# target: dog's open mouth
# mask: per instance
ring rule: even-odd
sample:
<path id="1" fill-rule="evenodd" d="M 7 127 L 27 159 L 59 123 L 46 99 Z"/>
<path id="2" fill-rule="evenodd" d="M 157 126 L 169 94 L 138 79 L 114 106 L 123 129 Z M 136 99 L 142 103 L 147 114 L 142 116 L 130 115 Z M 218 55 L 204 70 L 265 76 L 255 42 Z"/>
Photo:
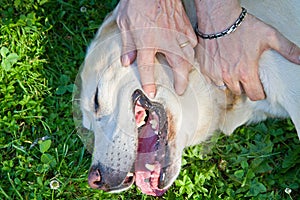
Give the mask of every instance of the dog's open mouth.
<path id="1" fill-rule="evenodd" d="M 162 105 L 158 103 L 152 102 L 144 95 L 142 91 L 136 90 L 132 96 L 134 111 L 136 122 L 138 129 L 138 142 L 137 155 L 134 168 L 135 174 L 135 179 L 136 185 L 140 188 L 143 193 L 150 195 L 157 196 L 161 196 L 166 192 L 167 188 L 164 188 L 165 184 L 165 175 L 168 163 L 169 156 L 167 136 L 167 132 L 168 125 L 167 116 L 165 110 Z"/>

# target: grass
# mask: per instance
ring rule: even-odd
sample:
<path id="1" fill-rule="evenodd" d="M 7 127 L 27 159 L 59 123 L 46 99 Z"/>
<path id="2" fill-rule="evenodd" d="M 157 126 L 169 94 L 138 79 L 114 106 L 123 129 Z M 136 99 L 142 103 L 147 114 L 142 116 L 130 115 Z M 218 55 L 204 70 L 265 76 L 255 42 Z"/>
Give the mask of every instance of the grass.
<path id="1" fill-rule="evenodd" d="M 0 151 L 0 199 L 156 199 L 144 195 L 135 187 L 125 192 L 118 194 L 109 194 L 99 191 L 90 189 L 87 184 L 87 175 L 91 160 L 91 156 L 86 150 L 76 133 L 72 115 L 72 103 L 71 99 L 73 84 L 79 68 L 84 58 L 86 48 L 105 16 L 115 5 L 117 1 L 91 0 L 0 0 L 0 7 L 1 22 L 0 31 Z M 290 120 L 270 120 L 253 126 L 239 128 L 233 135 L 229 137 L 219 134 L 206 144 L 187 149 L 184 154 L 181 174 L 168 192 L 160 199 L 300 199 L 300 144 L 295 130 Z"/>

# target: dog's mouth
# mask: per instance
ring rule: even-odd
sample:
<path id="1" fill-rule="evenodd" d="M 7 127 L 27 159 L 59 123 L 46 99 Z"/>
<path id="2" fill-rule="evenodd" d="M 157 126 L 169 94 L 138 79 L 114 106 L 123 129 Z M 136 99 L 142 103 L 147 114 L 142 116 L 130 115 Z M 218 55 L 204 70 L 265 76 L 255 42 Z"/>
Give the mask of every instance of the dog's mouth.
<path id="1" fill-rule="evenodd" d="M 138 130 L 138 143 L 137 154 L 134 168 L 136 185 L 140 188 L 143 193 L 155 196 L 161 196 L 167 191 L 166 182 L 166 171 L 169 164 L 169 153 L 167 136 L 168 132 L 168 122 L 166 113 L 164 107 L 160 104 L 155 102 L 151 102 L 143 93 L 141 90 L 137 90 L 132 94 L 132 99 L 136 123 Z"/>
<path id="2" fill-rule="evenodd" d="M 126 190 L 135 182 L 136 184 L 144 194 L 155 196 L 162 196 L 174 181 L 179 172 L 180 166 L 180 161 L 176 160 L 171 164 L 172 157 L 170 152 L 173 152 L 174 145 L 173 140 L 169 138 L 168 134 L 169 130 L 168 117 L 163 105 L 159 103 L 150 101 L 143 93 L 141 90 L 136 90 L 132 95 L 132 103 L 138 135 L 137 139 L 138 143 L 135 149 L 135 160 L 129 160 L 124 163 L 131 163 L 131 169 L 128 173 L 105 165 L 96 165 L 91 167 L 89 174 L 89 185 L 93 188 L 101 189 L 108 192 L 118 192 Z M 111 152 L 112 156 L 117 156 L 118 155 Z"/>

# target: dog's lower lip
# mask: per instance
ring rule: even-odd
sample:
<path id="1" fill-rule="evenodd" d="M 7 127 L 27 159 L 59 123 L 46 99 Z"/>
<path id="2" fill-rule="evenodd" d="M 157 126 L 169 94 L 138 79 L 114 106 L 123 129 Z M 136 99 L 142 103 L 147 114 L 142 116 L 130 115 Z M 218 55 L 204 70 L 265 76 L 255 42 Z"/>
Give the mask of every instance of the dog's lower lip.
<path id="1" fill-rule="evenodd" d="M 137 157 L 135 161 L 135 181 L 137 185 L 144 193 L 156 196 L 160 196 L 167 190 L 165 186 L 166 178 L 166 172 L 165 167 L 167 163 L 168 156 L 168 152 L 169 154 L 167 137 L 168 131 L 168 124 L 167 115 L 165 109 L 162 104 L 155 102 L 150 101 L 144 93 L 140 90 L 136 90 L 132 95 L 132 101 L 135 115 L 136 119 L 138 133 L 139 137 L 138 136 L 139 143 L 138 141 Z M 147 117 L 143 117 L 146 112 Z"/>

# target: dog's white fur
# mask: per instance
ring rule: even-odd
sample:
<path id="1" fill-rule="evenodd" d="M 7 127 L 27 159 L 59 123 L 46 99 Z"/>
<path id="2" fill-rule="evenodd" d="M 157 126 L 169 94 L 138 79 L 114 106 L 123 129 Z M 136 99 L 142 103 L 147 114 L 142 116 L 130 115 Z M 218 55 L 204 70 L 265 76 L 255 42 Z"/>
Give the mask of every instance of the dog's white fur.
<path id="1" fill-rule="evenodd" d="M 261 101 L 252 102 L 246 96 L 236 97 L 218 89 L 213 85 L 207 83 L 197 68 L 191 72 L 189 85 L 183 96 L 176 96 L 173 90 L 173 81 L 172 74 L 163 56 L 158 56 L 156 69 L 157 94 L 154 100 L 163 104 L 173 118 L 171 124 L 176 136 L 169 142 L 173 149 L 171 156 L 177 157 L 181 155 L 183 149 L 188 146 L 197 144 L 207 139 L 214 131 L 219 130 L 227 134 L 231 133 L 240 125 L 264 120 L 268 117 L 291 117 L 300 138 L 300 67 L 286 60 L 275 51 L 268 51 L 263 54 L 259 63 L 260 67 L 260 77 L 264 87 L 267 98 Z M 136 130 L 131 99 L 131 95 L 135 89 L 141 89 L 136 63 L 129 67 L 122 67 L 120 62 L 121 48 L 121 39 L 115 22 L 117 9 L 115 9 L 111 15 L 106 19 L 89 48 L 81 75 L 82 82 L 81 101 L 81 108 L 83 115 L 83 125 L 95 132 L 95 143 L 92 166 L 100 163 L 111 166 L 111 158 L 103 153 L 109 151 L 120 151 L 122 156 L 124 148 L 129 148 L 131 159 L 135 159 Z M 300 46 L 300 0 L 294 0 L 255 0 L 246 0 L 241 3 L 252 14 L 275 27 L 289 39 Z M 193 0 L 186 0 L 185 5 L 192 22 L 196 21 Z M 94 101 L 97 88 L 98 90 L 99 111 L 95 111 Z M 127 144 L 121 147 L 115 147 L 117 142 L 112 142 L 113 137 Z M 180 169 L 180 160 L 174 170 L 174 177 L 170 182 L 174 181 Z M 121 166 L 121 170 L 130 171 L 130 166 Z"/>

